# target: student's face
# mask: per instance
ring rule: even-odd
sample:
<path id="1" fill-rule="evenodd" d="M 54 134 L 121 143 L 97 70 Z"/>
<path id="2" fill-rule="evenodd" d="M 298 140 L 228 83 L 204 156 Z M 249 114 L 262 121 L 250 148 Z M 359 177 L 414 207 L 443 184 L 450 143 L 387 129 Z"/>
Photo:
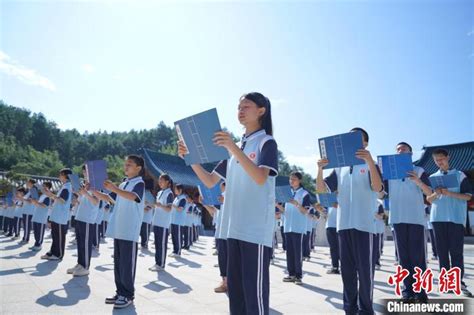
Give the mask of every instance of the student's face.
<path id="1" fill-rule="evenodd" d="M 27 182 L 27 186 L 30 190 L 33 186 L 34 185 L 30 182 Z"/>
<path id="2" fill-rule="evenodd" d="M 449 169 L 449 156 L 445 156 L 441 154 L 437 154 L 439 155 L 433 155 L 433 159 L 438 168 L 445 170 Z"/>
<path id="3" fill-rule="evenodd" d="M 397 154 L 410 153 L 412 153 L 410 149 L 407 145 L 401 144 L 396 147 Z"/>
<path id="4" fill-rule="evenodd" d="M 301 181 L 295 176 L 290 176 L 289 181 L 290 186 L 295 189 L 300 187 L 300 185 Z"/>
<path id="5" fill-rule="evenodd" d="M 62 173 L 60 173 L 59 176 L 60 181 L 63 183 L 67 182 L 68 179 L 67 176 Z"/>
<path id="6" fill-rule="evenodd" d="M 177 195 L 177 196 L 182 194 L 182 191 L 176 187 L 174 189 L 174 194 Z"/>
<path id="7" fill-rule="evenodd" d="M 126 159 L 124 165 L 124 172 L 127 177 L 130 178 L 138 176 L 141 170 L 141 167 L 137 165 L 134 161 L 130 159 Z"/>
<path id="8" fill-rule="evenodd" d="M 164 189 L 168 188 L 169 182 L 165 179 L 162 177 L 160 177 L 158 181 L 158 182 L 160 189 Z"/>
<path id="9" fill-rule="evenodd" d="M 251 101 L 246 99 L 242 99 L 239 104 L 238 109 L 238 119 L 240 123 L 244 126 L 258 124 L 259 122 L 260 117 L 264 115 L 265 111 L 265 108 L 259 108 L 255 103 Z"/>

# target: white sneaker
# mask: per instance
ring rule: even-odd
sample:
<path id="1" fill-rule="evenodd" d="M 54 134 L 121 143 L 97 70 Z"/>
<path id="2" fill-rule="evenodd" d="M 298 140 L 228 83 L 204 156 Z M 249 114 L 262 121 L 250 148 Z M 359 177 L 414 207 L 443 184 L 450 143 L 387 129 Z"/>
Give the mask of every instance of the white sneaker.
<path id="1" fill-rule="evenodd" d="M 149 268 L 150 271 L 158 272 L 156 271 L 162 271 L 165 269 L 160 266 L 156 264 Z"/>
<path id="2" fill-rule="evenodd" d="M 67 269 L 67 274 L 72 274 L 77 270 L 82 267 L 80 264 L 76 264 L 74 267 Z"/>
<path id="3" fill-rule="evenodd" d="M 167 256 L 170 257 L 174 257 L 177 255 L 173 253 L 171 253 Z"/>
<path id="4" fill-rule="evenodd" d="M 50 256 L 46 254 L 44 255 L 43 256 L 42 254 L 41 259 L 49 260 Z"/>
<path id="5" fill-rule="evenodd" d="M 89 275 L 89 271 L 90 270 L 86 269 L 80 265 L 79 265 L 80 267 L 73 272 L 73 276 L 76 277 L 86 276 Z"/>

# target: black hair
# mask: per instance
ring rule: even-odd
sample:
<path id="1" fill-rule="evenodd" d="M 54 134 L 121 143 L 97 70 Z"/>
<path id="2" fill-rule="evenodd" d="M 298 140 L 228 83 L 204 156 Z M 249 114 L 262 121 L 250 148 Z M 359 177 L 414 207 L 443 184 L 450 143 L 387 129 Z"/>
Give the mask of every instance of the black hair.
<path id="1" fill-rule="evenodd" d="M 86 164 L 84 164 L 83 163 L 82 168 L 83 171 L 86 170 Z"/>
<path id="2" fill-rule="evenodd" d="M 226 187 L 226 182 L 224 181 L 222 181 L 220 185 L 224 185 L 222 186 Z"/>
<path id="3" fill-rule="evenodd" d="M 165 180 L 169 182 L 169 187 L 167 188 L 172 187 L 173 187 L 173 182 L 171 178 L 168 174 L 164 173 L 158 178 L 163 178 Z"/>
<path id="4" fill-rule="evenodd" d="M 137 166 L 141 167 L 141 169 L 139 173 L 139 176 L 143 176 L 145 173 L 145 163 L 143 157 L 142 157 L 138 155 L 132 154 L 133 155 L 129 155 L 125 158 L 128 160 L 132 160 Z"/>
<path id="5" fill-rule="evenodd" d="M 181 191 L 182 194 L 184 191 L 184 185 L 182 184 L 175 184 L 174 187 L 175 189 Z"/>
<path id="6" fill-rule="evenodd" d="M 69 175 L 73 174 L 72 170 L 69 168 L 64 168 L 60 170 L 59 173 L 61 175 L 66 176 L 64 177 L 69 178 Z"/>
<path id="7" fill-rule="evenodd" d="M 303 177 L 302 173 L 297 171 L 294 171 L 290 173 L 290 177 L 293 176 L 294 176 L 300 180 L 300 182 L 303 178 Z"/>
<path id="8" fill-rule="evenodd" d="M 412 152 L 413 152 L 411 145 L 410 145 L 406 142 L 401 142 L 397 144 L 397 146 L 402 145 L 404 145 L 408 147 L 411 153 Z"/>
<path id="9" fill-rule="evenodd" d="M 241 100 L 244 99 L 254 102 L 258 108 L 262 108 L 262 107 L 266 109 L 264 114 L 259 120 L 261 127 L 265 130 L 268 135 L 273 135 L 273 130 L 271 112 L 271 104 L 269 99 L 262 94 L 257 92 L 253 92 L 245 94 L 241 97 Z"/>
<path id="10" fill-rule="evenodd" d="M 26 189 L 22 187 L 21 187 L 17 189 L 17 192 L 20 192 L 24 194 L 25 196 L 26 192 Z"/>
<path id="11" fill-rule="evenodd" d="M 48 187 L 49 190 L 52 189 L 52 183 L 48 181 L 44 182 L 43 181 L 43 185 L 47 187 Z"/>
<path id="12" fill-rule="evenodd" d="M 442 148 L 438 148 L 433 151 L 432 155 L 442 155 L 446 157 L 449 156 L 449 152 L 446 150 Z"/>
<path id="13" fill-rule="evenodd" d="M 359 131 L 362 133 L 364 141 L 368 143 L 369 141 L 369 136 L 367 132 L 363 129 L 359 127 L 355 127 L 350 130 L 350 132 Z"/>
<path id="14" fill-rule="evenodd" d="M 28 182 L 34 185 L 36 184 L 36 180 L 34 179 L 29 179 Z"/>

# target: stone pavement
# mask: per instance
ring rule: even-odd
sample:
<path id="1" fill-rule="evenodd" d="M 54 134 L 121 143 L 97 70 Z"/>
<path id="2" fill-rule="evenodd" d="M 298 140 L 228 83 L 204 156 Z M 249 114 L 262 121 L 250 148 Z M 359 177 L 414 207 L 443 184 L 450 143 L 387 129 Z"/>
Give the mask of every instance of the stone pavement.
<path id="1" fill-rule="evenodd" d="M 213 237 L 202 237 L 190 251 L 185 251 L 181 258 L 167 258 L 166 272 L 159 273 L 147 271 L 154 262 L 152 245 L 150 251 L 142 252 L 138 258 L 137 267 L 135 304 L 127 309 L 114 311 L 111 305 L 104 304 L 104 298 L 114 294 L 113 263 L 111 256 L 113 251 L 112 240 L 108 239 L 106 243 L 101 244 L 100 255 L 92 258 L 90 275 L 88 277 L 76 278 L 66 274 L 66 269 L 76 265 L 76 246 L 68 242 L 74 233 L 68 233 L 65 258 L 62 262 L 46 261 L 39 258 L 50 248 L 51 238 L 46 238 L 42 251 L 36 253 L 28 250 L 32 243 L 22 246 L 9 238 L 0 236 L 0 314 L 149 314 L 153 313 L 170 314 L 228 314 L 227 295 L 213 293 L 213 288 L 218 285 L 220 279 L 218 270 L 215 266 L 218 257 L 213 255 Z M 310 262 L 304 262 L 304 285 L 300 287 L 290 283 L 283 283 L 282 279 L 285 275 L 285 256 L 277 250 L 275 263 L 270 270 L 270 305 L 272 314 L 319 314 L 342 313 L 342 282 L 339 275 L 326 275 L 326 269 L 331 265 L 327 247 L 317 247 Z M 393 288 L 387 284 L 387 278 L 395 270 L 393 241 L 386 241 L 382 258 L 382 270 L 376 271 L 374 296 L 376 312 L 380 312 L 382 308 L 377 300 L 381 298 L 394 298 Z M 466 283 L 474 290 L 474 245 L 465 245 Z M 429 266 L 437 270 L 437 262 L 431 262 Z M 430 294 L 431 299 L 440 296 L 437 294 Z"/>

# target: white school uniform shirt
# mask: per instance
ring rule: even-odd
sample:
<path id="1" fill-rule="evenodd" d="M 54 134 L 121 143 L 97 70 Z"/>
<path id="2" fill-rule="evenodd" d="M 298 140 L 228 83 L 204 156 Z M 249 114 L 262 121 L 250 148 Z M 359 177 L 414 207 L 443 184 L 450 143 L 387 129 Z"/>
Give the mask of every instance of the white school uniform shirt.
<path id="1" fill-rule="evenodd" d="M 132 192 L 137 196 L 135 200 L 126 199 L 118 195 L 116 197 L 113 213 L 110 217 L 106 233 L 106 236 L 116 239 L 137 242 L 139 241 L 139 237 L 144 211 L 144 199 L 145 185 L 141 176 L 137 176 L 126 180 L 120 184 L 119 189 Z"/>
<path id="2" fill-rule="evenodd" d="M 5 214 L 5 217 L 7 217 L 11 219 L 15 217 L 14 216 L 15 208 L 12 206 L 8 206 Z"/>
<path id="3" fill-rule="evenodd" d="M 32 222 L 34 222 L 42 224 L 46 224 L 47 222 L 48 214 L 48 210 L 50 203 L 50 198 L 44 194 L 39 197 L 38 203 L 46 205 L 46 207 L 36 206 L 35 209 L 32 219 Z"/>
<path id="4" fill-rule="evenodd" d="M 153 207 L 150 207 L 149 210 L 145 210 L 144 208 L 144 214 L 142 222 L 147 224 L 151 224 L 153 219 L 154 211 Z"/>
<path id="5" fill-rule="evenodd" d="M 390 180 L 386 181 L 385 189 L 388 193 L 389 213 L 389 224 L 396 224 L 400 223 L 424 225 L 425 221 L 425 206 L 423 192 L 410 178 L 404 178 L 406 179 Z M 414 165 L 414 170 L 426 185 L 431 186 L 423 168 Z"/>
<path id="6" fill-rule="evenodd" d="M 113 206 L 109 204 L 108 205 L 107 203 L 106 208 L 104 208 L 104 221 L 109 222 L 110 220 L 111 214 L 112 216 Z"/>
<path id="7" fill-rule="evenodd" d="M 431 206 L 430 221 L 433 222 L 453 222 L 451 223 L 466 225 L 467 207 L 467 201 L 443 195 L 433 201 Z M 447 189 L 452 192 L 467 194 L 472 196 L 472 188 L 466 176 L 463 172 L 453 169 L 452 169 L 444 173 L 439 170 L 429 177 L 444 175 L 445 174 L 455 174 L 458 179 L 459 186 L 454 188 Z"/>
<path id="8" fill-rule="evenodd" d="M 160 207 L 155 207 L 155 210 L 153 220 L 153 226 L 156 226 L 164 228 L 169 228 L 171 224 L 171 211 L 167 211 Z M 174 198 L 173 194 L 170 188 L 160 191 L 157 196 L 156 201 L 161 203 L 163 205 L 168 206 L 172 205 Z"/>
<path id="9" fill-rule="evenodd" d="M 192 203 L 187 203 L 185 207 L 186 214 L 185 221 L 184 225 L 188 227 L 192 227 L 193 223 L 192 224 L 193 216 L 194 204 Z"/>
<path id="10" fill-rule="evenodd" d="M 227 235 L 227 239 L 236 239 L 272 248 L 273 242 L 273 233 L 275 221 L 275 179 L 278 174 L 278 152 L 277 145 L 272 136 L 266 134 L 265 130 L 260 130 L 242 138 L 241 147 L 244 154 L 259 167 L 270 169 L 270 173 L 264 185 L 258 185 L 242 167 L 233 156 L 227 160 L 220 162 L 213 172 L 217 174 L 226 181 L 225 204 L 222 214 L 223 225 L 227 230 L 222 232 Z"/>
<path id="11" fill-rule="evenodd" d="M 79 204 L 76 211 L 75 220 L 90 224 L 95 224 L 96 222 L 97 215 L 99 210 L 99 201 L 95 206 L 86 196 L 80 195 L 79 198 Z M 86 192 L 90 195 L 92 195 L 90 191 Z"/>
<path id="12" fill-rule="evenodd" d="M 23 205 L 23 214 L 28 215 L 33 215 L 35 210 L 35 205 L 29 202 L 24 202 Z M 32 198 L 31 197 L 31 193 L 29 190 L 28 193 L 23 197 L 26 199 Z"/>
<path id="13" fill-rule="evenodd" d="M 308 215 L 307 217 L 308 210 L 306 213 L 302 213 L 299 209 L 292 204 L 288 202 L 285 205 L 285 219 L 284 232 L 287 233 L 293 232 L 294 233 L 305 234 L 307 231 L 307 227 Z M 296 190 L 291 190 L 293 194 L 293 199 L 297 201 L 301 205 L 306 208 L 311 205 L 310 200 L 310 194 L 302 187 L 300 187 Z"/>
<path id="14" fill-rule="evenodd" d="M 64 199 L 64 203 L 59 202 L 59 200 L 55 200 L 52 205 L 52 209 L 50 217 L 50 221 L 63 225 L 67 224 L 69 219 L 70 207 L 72 199 L 72 188 L 70 182 L 65 182 L 62 186 L 58 193 L 57 192 L 57 197 Z"/>
<path id="15" fill-rule="evenodd" d="M 99 205 L 98 210 L 96 218 L 95 223 L 96 224 L 98 225 L 102 223 L 104 216 L 104 212 L 105 202 L 101 201 L 100 200 L 98 207 Z"/>
<path id="16" fill-rule="evenodd" d="M 337 208 L 333 207 L 329 207 L 328 210 L 326 225 L 326 228 L 337 228 L 337 212 L 338 212 Z"/>
<path id="17" fill-rule="evenodd" d="M 374 192 L 371 188 L 369 169 L 366 163 L 349 167 L 336 168 L 325 180 L 329 188 L 333 192 L 338 191 L 337 231 L 355 229 L 363 232 L 376 233 L 376 226 L 375 222 L 374 209 L 377 209 L 377 192 Z"/>
<path id="18" fill-rule="evenodd" d="M 184 208 L 186 204 L 186 199 L 184 194 L 177 196 L 173 201 L 171 215 L 171 223 L 176 225 L 183 226 L 186 216 L 185 210 Z M 183 210 L 178 212 L 177 208 L 183 208 Z"/>
<path id="19" fill-rule="evenodd" d="M 21 201 L 16 201 L 15 204 L 14 217 L 16 217 L 21 218 L 23 214 L 23 202 Z"/>

